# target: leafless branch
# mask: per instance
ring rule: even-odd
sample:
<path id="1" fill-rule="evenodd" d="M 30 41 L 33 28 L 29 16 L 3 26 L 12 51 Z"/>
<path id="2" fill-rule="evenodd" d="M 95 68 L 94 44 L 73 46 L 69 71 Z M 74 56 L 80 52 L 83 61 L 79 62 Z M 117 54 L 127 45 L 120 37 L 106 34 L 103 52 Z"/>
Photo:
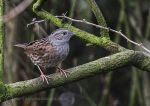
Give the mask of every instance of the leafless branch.
<path id="1" fill-rule="evenodd" d="M 117 31 L 113 29 L 106 27 L 102 26 L 89 22 L 84 19 L 83 20 L 79 20 L 68 17 L 64 14 L 61 15 L 63 16 L 55 16 L 59 18 L 64 18 L 69 20 L 73 22 L 83 23 L 94 26 L 94 27 L 102 29 L 113 32 L 117 34 L 122 36 L 124 38 L 129 42 L 141 48 L 147 52 L 150 53 L 150 50 L 147 48 L 141 43 L 139 43 L 135 42 L 130 39 L 124 34 L 120 31 Z"/>
<path id="2" fill-rule="evenodd" d="M 48 35 L 44 29 L 38 24 L 46 21 L 44 20 L 36 20 L 36 18 L 33 18 L 31 22 L 28 24 L 27 25 L 27 29 L 30 25 L 34 25 L 33 29 L 35 30 L 33 30 L 38 36 L 41 35 L 39 36 L 43 35 L 46 36 Z"/>
<path id="3" fill-rule="evenodd" d="M 7 22 L 15 17 L 24 11 L 34 0 L 25 0 L 20 3 L 20 4 L 10 11 L 5 15 L 1 17 L 0 16 L 0 20 L 1 20 L 6 23 Z"/>
<path id="4" fill-rule="evenodd" d="M 46 20 L 36 20 L 36 18 L 33 18 L 32 22 L 28 24 L 27 25 L 28 28 L 31 24 L 32 25 L 38 23 L 44 22 Z"/>

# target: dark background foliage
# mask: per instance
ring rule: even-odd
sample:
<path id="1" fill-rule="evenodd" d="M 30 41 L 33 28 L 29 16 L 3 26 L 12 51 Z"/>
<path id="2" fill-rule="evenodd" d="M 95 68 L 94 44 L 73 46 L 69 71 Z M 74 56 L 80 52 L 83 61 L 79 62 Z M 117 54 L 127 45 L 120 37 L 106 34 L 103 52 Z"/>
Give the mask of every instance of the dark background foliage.
<path id="1" fill-rule="evenodd" d="M 92 77 L 64 86 L 40 92 L 36 94 L 25 97 L 15 99 L 7 101 L 2 105 L 8 105 L 8 103 L 14 106 L 39 106 L 43 105 L 48 106 L 149 106 L 149 95 L 149 73 L 140 71 L 133 67 L 124 67 L 124 68 L 117 70 L 114 72 L 105 73 Z M 37 24 L 31 25 L 28 28 L 27 26 L 35 17 L 38 21 L 41 19 L 32 12 L 32 4 L 17 16 L 6 23 L 5 50 L 5 82 L 8 83 L 31 79 L 39 76 L 39 70 L 34 66 L 21 49 L 13 47 L 14 44 L 28 42 L 44 37 L 48 35 L 58 27 L 49 22 L 45 22 Z M 150 6 L 149 0 L 95 0 L 102 12 L 105 18 L 108 27 L 111 27 L 112 29 L 121 30 L 131 39 L 137 42 L 143 42 L 149 48 L 150 27 L 149 23 L 150 17 Z M 85 19 L 89 21 L 97 24 L 96 19 L 89 6 L 86 0 L 47 0 L 44 4 L 42 8 L 46 10 L 55 15 L 60 15 L 67 12 L 67 16 L 77 19 Z M 65 69 L 89 62 L 96 59 L 109 55 L 110 53 L 106 51 L 102 48 L 98 46 L 92 45 L 88 45 L 83 41 L 75 37 L 70 41 L 70 53 L 67 59 L 63 62 L 62 67 Z M 110 32 L 110 36 L 113 41 L 118 43 L 123 46 L 132 49 L 137 50 L 139 49 L 132 45 L 120 36 Z M 81 29 L 99 36 L 100 30 L 85 24 L 71 23 Z M 5 2 L 6 8 L 5 6 L 6 13 L 12 10 L 23 1 L 21 0 L 6 0 Z"/>

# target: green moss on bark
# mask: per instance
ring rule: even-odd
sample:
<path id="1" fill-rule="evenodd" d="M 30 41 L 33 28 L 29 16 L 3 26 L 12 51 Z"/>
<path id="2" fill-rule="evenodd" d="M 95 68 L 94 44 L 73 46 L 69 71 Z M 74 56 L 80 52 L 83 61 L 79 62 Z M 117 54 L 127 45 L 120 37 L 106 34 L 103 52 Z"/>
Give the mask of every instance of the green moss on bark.
<path id="1" fill-rule="evenodd" d="M 88 3 L 96 18 L 99 25 L 107 27 L 106 22 L 103 15 L 95 1 L 96 0 L 87 0 Z M 100 35 L 101 33 L 101 37 L 107 37 L 109 40 L 109 34 L 107 30 L 103 30 L 102 28 Z"/>
<path id="2" fill-rule="evenodd" d="M 4 63 L 3 57 L 4 59 L 3 52 L 3 47 L 4 33 L 4 22 L 3 24 L 2 20 L 0 20 L 0 78 L 1 82 L 3 78 L 2 79 L 3 75 L 3 61 Z M 4 0 L 0 0 L 0 17 L 4 15 Z"/>
<path id="3" fill-rule="evenodd" d="M 13 98 L 12 95 L 12 93 L 13 89 L 12 89 L 7 85 L 2 82 L 0 82 L 0 102 L 7 100 L 11 98 Z"/>
<path id="4" fill-rule="evenodd" d="M 7 85 L 5 88 L 7 90 L 4 90 L 6 93 L 3 94 L 3 95 L 2 102 L 3 101 L 6 99 L 10 99 L 11 96 L 12 98 L 20 96 L 27 94 L 31 94 L 48 88 L 52 88 L 66 84 L 71 83 L 75 81 L 81 80 L 81 79 L 96 75 L 97 75 L 100 73 L 111 71 L 118 68 L 128 65 L 132 63 L 132 58 L 130 57 L 134 57 L 134 51 L 125 51 L 127 52 L 123 52 L 115 54 L 111 56 L 105 57 L 91 62 L 81 65 L 78 66 L 67 70 L 65 70 L 70 72 L 70 73 L 67 79 L 63 76 L 58 73 L 53 74 L 49 75 L 50 79 L 48 79 L 49 81 L 49 85 L 48 85 L 41 80 L 40 78 L 36 78 L 31 80 L 23 81 Z M 3 99 L 6 96 L 6 94 L 8 98 Z"/>
<path id="5" fill-rule="evenodd" d="M 104 48 L 109 51 L 114 52 L 118 52 L 126 50 L 126 49 L 122 47 L 117 44 L 112 42 L 109 38 L 105 37 L 98 37 L 92 34 L 86 32 L 75 27 L 70 25 L 71 24 L 63 23 L 62 20 L 57 18 L 51 14 L 47 12 L 43 11 L 41 13 L 41 11 L 39 12 L 35 11 L 37 15 L 47 20 L 49 20 L 57 26 L 60 27 L 68 29 L 76 34 L 76 36 L 80 38 L 81 39 L 82 39 L 87 42 L 93 44 L 98 45 Z"/>

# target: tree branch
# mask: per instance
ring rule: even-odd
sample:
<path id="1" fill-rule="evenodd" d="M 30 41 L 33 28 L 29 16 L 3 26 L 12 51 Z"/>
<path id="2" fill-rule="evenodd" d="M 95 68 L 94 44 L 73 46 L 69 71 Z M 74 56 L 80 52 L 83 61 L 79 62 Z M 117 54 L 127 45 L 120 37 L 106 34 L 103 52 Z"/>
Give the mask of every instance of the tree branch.
<path id="1" fill-rule="evenodd" d="M 79 38 L 84 40 L 89 43 L 101 46 L 102 47 L 109 51 L 112 51 L 110 52 L 114 53 L 126 50 L 124 47 L 122 47 L 119 45 L 113 42 L 108 38 L 106 37 L 98 37 L 94 35 L 79 29 L 69 24 L 65 23 L 63 23 L 63 21 L 61 19 L 57 18 L 53 15 L 48 12 L 43 10 L 39 11 L 39 6 L 41 6 L 40 3 L 46 1 L 44 0 L 37 0 L 37 1 L 33 6 L 33 12 L 38 16 L 45 19 L 46 20 L 50 21 L 54 24 L 59 27 L 68 29 L 76 34 L 77 38 L 78 36 Z"/>
<path id="2" fill-rule="evenodd" d="M 102 58 L 73 68 L 65 70 L 70 72 L 69 73 L 68 78 L 57 73 L 49 75 L 50 79 L 49 80 L 49 85 L 48 85 L 39 78 L 37 78 L 25 81 L 22 81 L 10 84 L 5 84 L 1 82 L 0 83 L 0 102 L 13 98 L 23 96 L 23 95 L 35 93 L 44 90 L 48 88 L 52 88 L 56 87 L 86 78 L 92 76 L 97 75 L 101 73 L 112 71 L 114 71 L 119 68 L 131 65 L 133 65 L 141 69 L 146 71 L 150 71 L 150 59 L 148 56 L 141 52 L 136 51 L 128 50 L 118 45 L 105 37 L 100 37 L 100 38 L 81 30 L 68 24 L 64 23 L 59 19 L 45 11 L 38 11 L 39 9 L 40 3 L 41 3 L 45 0 L 37 0 L 33 7 L 33 11 L 39 16 L 46 19 L 47 20 L 49 20 L 59 27 L 67 28 L 71 31 L 77 34 L 77 36 L 84 40 L 93 44 L 99 45 L 110 51 L 118 52 L 120 51 L 124 51 L 113 55 Z"/>
<path id="3" fill-rule="evenodd" d="M 98 6 L 95 1 L 96 0 L 87 0 L 88 3 L 96 18 L 99 25 L 106 27 L 107 27 L 106 22 L 103 15 L 100 10 Z M 110 38 L 109 37 L 109 35 L 108 31 L 104 30 L 101 30 L 101 36 L 106 37 Z"/>
<path id="4" fill-rule="evenodd" d="M 101 73 L 112 71 L 114 71 L 117 69 L 125 66 L 134 64 L 135 65 L 138 67 L 142 67 L 143 71 L 144 70 L 150 71 L 150 61 L 149 57 L 145 55 L 141 52 L 137 52 L 129 50 L 129 51 L 122 52 L 106 57 L 78 66 L 70 69 L 65 70 L 70 72 L 67 79 L 63 76 L 58 73 L 53 74 L 49 75 L 50 79 L 49 80 L 49 85 L 48 85 L 39 78 L 37 78 L 25 81 L 22 81 L 10 84 L 6 84 L 0 83 L 0 89 L 1 93 L 0 96 L 0 100 L 1 102 L 6 100 L 24 95 L 29 94 L 35 93 L 46 89 L 48 88 L 52 88 L 56 87 L 76 81 L 92 76 L 97 75 Z"/>
<path id="5" fill-rule="evenodd" d="M 0 18 L 0 81 L 2 81 L 3 77 L 3 73 L 4 67 L 3 69 L 4 64 L 3 66 L 4 60 L 3 48 L 4 40 L 4 30 L 5 32 L 4 28 L 4 24 L 2 20 Z M 4 0 L 0 0 L 0 16 L 1 18 L 4 14 L 4 7 L 5 3 L 4 5 Z"/>
<path id="6" fill-rule="evenodd" d="M 66 28 L 75 33 L 79 38 L 83 39 L 88 42 L 92 44 L 95 44 L 100 46 L 113 53 L 114 53 L 126 50 L 126 49 L 117 44 L 113 42 L 107 37 L 100 37 L 100 38 L 81 30 L 75 27 L 70 25 L 71 24 L 63 23 L 62 21 L 51 14 L 45 11 L 37 11 L 38 6 L 40 6 L 39 2 L 40 3 L 45 1 L 43 0 L 37 0 L 37 1 L 33 6 L 33 11 L 39 16 L 46 19 L 47 20 L 49 20 L 55 24 L 56 26 Z M 88 22 L 85 20 L 77 20 L 69 18 L 70 17 L 63 16 L 63 17 L 73 21 L 85 23 L 87 23 L 87 24 L 95 26 L 99 28 L 105 29 L 105 30 L 114 32 L 120 35 L 125 38 L 125 39 L 131 43 L 140 47 L 149 53 L 150 53 L 150 50 L 146 48 L 143 44 L 139 43 L 137 43 L 131 40 L 124 35 L 121 31 L 117 31 L 113 29 L 108 28 L 103 26 L 98 25 Z"/>
<path id="7" fill-rule="evenodd" d="M 66 16 L 65 15 L 64 13 L 62 16 L 55 16 L 61 18 L 65 18 L 73 22 L 83 23 L 94 26 L 94 27 L 106 30 L 108 33 L 110 31 L 115 33 L 121 36 L 127 40 L 129 42 L 141 48 L 150 54 L 150 50 L 143 45 L 142 43 L 138 43 L 134 41 L 133 41 L 130 39 L 124 34 L 120 31 L 115 30 L 110 28 L 99 25 L 86 21 L 85 19 L 81 20 L 74 19 Z"/>
<path id="8" fill-rule="evenodd" d="M 34 0 L 25 0 L 23 1 L 18 5 L 10 11 L 5 15 L 0 16 L 0 20 L 1 20 L 6 23 L 8 22 L 15 17 L 24 11 L 33 1 Z M 5 2 L 4 0 L 2 4 Z"/>

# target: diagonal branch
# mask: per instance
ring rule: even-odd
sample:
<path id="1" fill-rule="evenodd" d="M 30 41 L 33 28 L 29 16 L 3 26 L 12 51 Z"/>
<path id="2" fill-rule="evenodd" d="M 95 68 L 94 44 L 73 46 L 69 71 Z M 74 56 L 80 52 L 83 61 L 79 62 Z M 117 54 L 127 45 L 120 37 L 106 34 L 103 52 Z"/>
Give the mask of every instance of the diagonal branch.
<path id="1" fill-rule="evenodd" d="M 103 15 L 95 1 L 96 0 L 87 0 L 88 3 L 96 18 L 99 25 L 101 25 L 107 27 L 106 22 Z M 101 36 L 106 37 L 108 37 L 109 39 L 109 35 L 108 31 L 104 30 L 101 30 Z"/>
<path id="2" fill-rule="evenodd" d="M 89 43 L 93 44 L 98 45 L 113 53 L 114 53 L 127 50 L 128 49 L 126 49 L 123 47 L 122 47 L 119 45 L 111 41 L 109 38 L 105 37 L 98 37 L 85 31 L 79 29 L 67 23 L 63 23 L 63 21 L 61 19 L 57 18 L 53 15 L 46 11 L 42 10 L 39 11 L 39 6 L 41 6 L 40 3 L 46 1 L 44 0 L 37 0 L 37 1 L 33 6 L 33 12 L 38 16 L 45 19 L 46 20 L 50 21 L 54 24 L 59 27 L 68 29 L 76 34 L 77 38 L 78 36 L 79 38 L 84 40 Z"/>
<path id="3" fill-rule="evenodd" d="M 39 11 L 39 7 L 42 5 L 39 3 L 46 1 L 44 0 L 37 0 L 33 6 L 33 13 L 34 11 L 36 15 L 40 16 L 40 17 L 50 21 L 56 25 L 56 26 L 68 29 L 76 34 L 76 36 L 84 40 L 89 43 L 93 44 L 98 45 L 113 53 L 119 52 L 122 51 L 126 51 L 127 49 L 113 42 L 109 39 L 108 39 L 105 37 L 98 37 L 94 35 L 79 29 L 69 24 L 61 22 L 63 21 L 61 20 L 48 12 L 44 11 L 45 10 Z M 147 65 L 149 61 L 149 57 L 147 57 L 147 61 L 143 61 L 139 62 L 141 64 L 137 65 L 135 66 L 138 67 L 140 69 L 149 70 L 150 67 Z"/>
<path id="4" fill-rule="evenodd" d="M 25 95 L 35 93 L 44 90 L 48 88 L 52 88 L 67 84 L 76 81 L 87 78 L 91 76 L 97 75 L 101 73 L 112 71 L 114 71 L 119 68 L 130 65 L 134 64 L 138 67 L 142 67 L 143 70 L 147 70 L 150 71 L 150 59 L 145 55 L 141 52 L 137 52 L 133 51 L 130 50 L 130 51 L 121 52 L 113 55 L 96 60 L 70 69 L 67 69 L 68 72 L 69 70 L 69 74 L 67 79 L 63 76 L 57 73 L 49 75 L 50 79 L 49 80 L 49 85 L 48 85 L 39 78 L 31 79 L 33 80 L 22 81 L 10 84 L 6 84 L 0 83 L 0 89 L 1 91 L 0 96 L 0 100 L 1 102 L 12 98 L 19 97 Z"/>
<path id="5" fill-rule="evenodd" d="M 2 84 L 4 83 L 0 82 L 0 102 L 13 98 L 18 97 L 29 94 L 35 93 L 49 88 L 53 88 L 56 87 L 76 81 L 102 73 L 112 71 L 114 71 L 119 68 L 131 65 L 133 65 L 141 69 L 146 71 L 150 71 L 150 58 L 143 53 L 141 52 L 124 49 L 124 48 L 114 43 L 105 37 L 104 38 L 102 37 L 100 38 L 81 30 L 70 25 L 65 23 L 62 23 L 62 21 L 51 14 L 50 14 L 45 11 L 37 11 L 38 8 L 43 1 L 44 0 L 39 0 L 34 4 L 33 9 L 33 11 L 39 16 L 46 19 L 51 21 L 52 22 L 56 25 L 60 27 L 67 28 L 73 32 L 77 34 L 77 36 L 93 44 L 99 45 L 107 49 L 107 50 L 117 52 L 122 51 L 124 52 L 117 53 L 113 55 L 96 60 L 79 66 L 66 70 L 70 72 L 67 79 L 63 76 L 57 73 L 48 76 L 52 78 L 49 79 L 50 84 L 48 85 L 45 83 L 39 78 L 31 79 L 33 80 L 22 81 L 10 84 Z"/>

